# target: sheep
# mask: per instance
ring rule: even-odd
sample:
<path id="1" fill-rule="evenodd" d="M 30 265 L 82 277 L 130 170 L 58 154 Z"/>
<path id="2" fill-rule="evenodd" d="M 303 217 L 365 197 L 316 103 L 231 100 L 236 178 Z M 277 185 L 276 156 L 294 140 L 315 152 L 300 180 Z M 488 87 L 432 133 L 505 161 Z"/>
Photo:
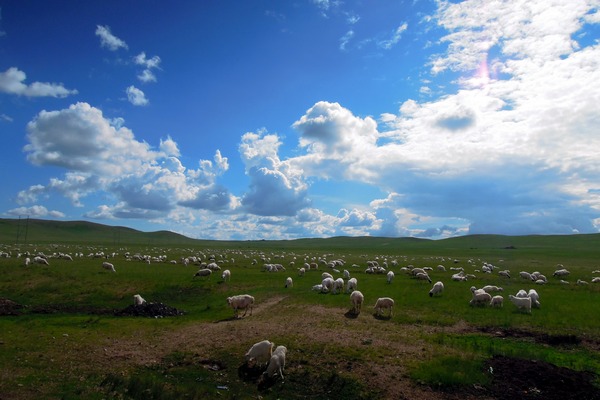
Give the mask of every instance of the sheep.
<path id="1" fill-rule="evenodd" d="M 522 279 L 531 280 L 529 281 L 534 280 L 531 274 L 525 271 L 521 271 L 519 274 Z"/>
<path id="2" fill-rule="evenodd" d="M 493 307 L 503 307 L 503 300 L 504 300 L 503 296 L 499 295 L 495 295 L 497 296 L 493 296 L 490 302 L 490 306 Z"/>
<path id="3" fill-rule="evenodd" d="M 563 268 L 556 270 L 555 271 L 553 274 L 554 277 L 565 277 L 569 275 L 570 273 L 571 272 L 566 269 Z"/>
<path id="4" fill-rule="evenodd" d="M 207 268 L 213 271 L 217 271 L 221 270 L 217 263 L 213 262 L 207 265 Z"/>
<path id="5" fill-rule="evenodd" d="M 347 293 L 351 293 L 352 291 L 357 289 L 357 279 L 355 278 L 350 278 L 347 282 Z"/>
<path id="6" fill-rule="evenodd" d="M 428 274 L 426 272 L 424 273 L 417 273 L 415 276 L 416 279 L 421 280 L 427 280 L 430 284 L 432 281 Z"/>
<path id="7" fill-rule="evenodd" d="M 461 271 L 461 272 L 453 274 L 451 278 L 454 281 L 467 281 L 467 277 L 463 274 L 465 273 Z"/>
<path id="8" fill-rule="evenodd" d="M 502 270 L 498 272 L 498 275 L 503 276 L 510 279 L 510 271 L 508 270 Z"/>
<path id="9" fill-rule="evenodd" d="M 389 271 L 387 274 L 387 283 L 390 284 L 391 284 L 395 276 L 394 272 L 393 271 Z"/>
<path id="10" fill-rule="evenodd" d="M 26 257 L 24 261 L 24 265 L 27 266 L 29 266 L 31 263 L 31 259 L 28 257 Z"/>
<path id="11" fill-rule="evenodd" d="M 263 340 L 263 341 L 255 343 L 245 354 L 245 360 L 248 365 L 258 363 L 259 365 L 268 363 L 272 357 L 274 343 L 267 340 Z"/>
<path id="12" fill-rule="evenodd" d="M 485 292 L 490 293 L 494 292 L 503 291 L 503 288 L 501 287 L 496 286 L 492 285 L 487 285 L 482 288 Z"/>
<path id="13" fill-rule="evenodd" d="M 231 274 L 230 270 L 227 269 L 222 272 L 222 277 L 223 281 L 230 281 Z"/>
<path id="14" fill-rule="evenodd" d="M 523 310 L 527 312 L 527 313 L 531 313 L 531 298 L 529 297 L 517 297 L 512 295 L 508 295 L 510 300 L 519 310 Z"/>
<path id="15" fill-rule="evenodd" d="M 442 272 L 446 272 L 446 270 L 445 266 L 441 265 L 438 265 L 437 268 L 437 270 Z"/>
<path id="16" fill-rule="evenodd" d="M 528 293 L 524 290 L 523 289 L 519 290 L 515 296 L 521 298 L 523 298 L 528 297 Z"/>
<path id="17" fill-rule="evenodd" d="M 323 272 L 321 276 L 322 279 L 330 278 L 333 279 L 333 277 L 330 273 L 326 272 Z"/>
<path id="18" fill-rule="evenodd" d="M 384 309 L 388 309 L 389 311 L 388 317 L 392 317 L 393 316 L 393 312 L 394 300 L 388 297 L 384 297 L 382 298 L 378 298 L 374 307 L 377 316 L 381 316 L 382 314 L 382 310 Z"/>
<path id="19" fill-rule="evenodd" d="M 472 306 L 481 305 L 485 305 L 490 303 L 492 299 L 492 296 L 488 293 L 484 291 L 481 289 L 477 289 L 473 291 L 473 296 L 469 304 Z"/>
<path id="20" fill-rule="evenodd" d="M 108 262 L 103 262 L 102 264 L 102 268 L 106 269 L 112 272 L 116 272 L 116 271 L 113 264 Z"/>
<path id="21" fill-rule="evenodd" d="M 268 364 L 267 369 L 263 374 L 263 377 L 273 378 L 278 372 L 283 382 L 284 377 L 283 374 L 283 370 L 285 366 L 285 362 L 287 350 L 285 346 L 280 345 L 273 351 Z"/>
<path id="22" fill-rule="evenodd" d="M 322 284 L 318 284 L 313 286 L 312 286 L 311 290 L 318 292 L 322 292 L 327 291 L 327 287 L 326 289 Z"/>
<path id="23" fill-rule="evenodd" d="M 531 304 L 533 307 L 540 308 L 541 305 L 539 301 L 539 295 L 535 289 L 530 289 L 528 293 L 528 296 L 531 300 Z"/>
<path id="24" fill-rule="evenodd" d="M 358 315 L 360 312 L 362 305 L 364 301 L 364 296 L 361 291 L 355 290 L 351 293 L 350 297 L 352 305 L 352 310 L 353 314 Z"/>
<path id="25" fill-rule="evenodd" d="M 133 296 L 134 304 L 136 306 L 140 306 L 146 304 L 146 300 L 142 298 L 139 294 L 137 294 Z"/>
<path id="26" fill-rule="evenodd" d="M 324 290 L 324 292 L 326 288 L 326 292 L 332 291 L 334 286 L 334 282 L 333 278 L 327 277 L 322 280 L 322 286 Z"/>
<path id="27" fill-rule="evenodd" d="M 600 283 L 600 277 L 596 277 L 592 278 L 591 282 L 594 283 Z"/>
<path id="28" fill-rule="evenodd" d="M 343 278 L 337 278 L 334 282 L 332 293 L 332 294 L 336 294 L 341 292 L 344 288 L 344 283 L 345 285 Z"/>
<path id="29" fill-rule="evenodd" d="M 244 313 L 242 317 L 246 315 L 249 307 L 250 311 L 250 315 L 252 315 L 253 305 L 255 300 L 253 296 L 246 294 L 242 294 L 244 295 L 240 295 L 232 296 L 227 298 L 227 303 L 233 308 L 234 312 L 234 317 L 238 318 L 238 310 L 244 309 Z"/>
<path id="30" fill-rule="evenodd" d="M 300 276 L 304 276 L 304 275 L 306 271 L 307 270 L 303 267 L 299 269 L 298 274 Z"/>
<path id="31" fill-rule="evenodd" d="M 435 283 L 432 288 L 429 292 L 429 296 L 432 297 L 437 294 L 441 294 L 443 292 L 444 288 L 444 284 L 440 281 L 439 281 Z"/>
<path id="32" fill-rule="evenodd" d="M 576 283 L 576 284 L 581 286 L 582 285 L 588 285 L 588 282 L 580 279 L 578 279 Z"/>
<path id="33" fill-rule="evenodd" d="M 212 272 L 210 269 L 204 268 L 199 270 L 195 273 L 194 277 L 210 277 L 212 273 Z"/>
<path id="34" fill-rule="evenodd" d="M 293 281 L 291 277 L 287 277 L 286 281 L 285 282 L 285 288 L 289 288 L 293 287 Z"/>
<path id="35" fill-rule="evenodd" d="M 49 262 L 43 257 L 39 256 L 35 256 L 33 260 L 34 263 L 39 264 L 48 265 L 49 267 Z"/>
<path id="36" fill-rule="evenodd" d="M 350 279 L 350 272 L 348 270 L 344 270 L 343 273 L 343 278 L 346 279 Z"/>

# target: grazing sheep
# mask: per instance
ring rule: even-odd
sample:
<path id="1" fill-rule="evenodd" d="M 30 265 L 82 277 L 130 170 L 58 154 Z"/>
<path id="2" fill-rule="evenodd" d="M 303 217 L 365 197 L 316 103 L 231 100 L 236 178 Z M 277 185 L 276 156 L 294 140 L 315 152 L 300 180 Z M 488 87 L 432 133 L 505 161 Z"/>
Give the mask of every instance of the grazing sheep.
<path id="1" fill-rule="evenodd" d="M 570 273 L 571 272 L 566 269 L 563 268 L 556 270 L 555 271 L 553 274 L 554 277 L 565 277 L 569 275 Z"/>
<path id="2" fill-rule="evenodd" d="M 24 265 L 27 266 L 29 266 L 31 263 L 31 259 L 28 257 L 26 257 L 24 261 Z"/>
<path id="3" fill-rule="evenodd" d="M 288 277 L 286 280 L 285 284 L 285 288 L 289 288 L 293 287 L 293 281 L 291 277 Z"/>
<path id="4" fill-rule="evenodd" d="M 531 298 L 529 297 L 517 297 L 512 295 L 508 295 L 510 300 L 519 310 L 523 310 L 527 312 L 527 313 L 531 313 Z"/>
<path id="5" fill-rule="evenodd" d="M 285 366 L 285 362 L 287 350 L 285 346 L 280 345 L 273 351 L 268 364 L 267 369 L 262 375 L 268 378 L 273 378 L 276 373 L 278 372 L 283 382 L 284 377 L 283 374 L 283 370 Z"/>
<path id="6" fill-rule="evenodd" d="M 393 316 L 393 312 L 394 300 L 388 297 L 384 297 L 382 298 L 378 298 L 374 307 L 377 316 L 381 316 L 382 314 L 382 310 L 384 309 L 388 309 L 389 311 L 388 317 L 392 317 Z"/>
<path id="7" fill-rule="evenodd" d="M 112 272 L 116 272 L 114 265 L 108 262 L 103 262 L 101 267 Z"/>
<path id="8" fill-rule="evenodd" d="M 521 271 L 519 274 L 522 279 L 531 280 L 529 281 L 534 280 L 531 274 L 525 271 Z"/>
<path id="9" fill-rule="evenodd" d="M 142 298 L 139 294 L 137 294 L 133 296 L 134 304 L 136 306 L 140 306 L 144 304 L 146 304 L 146 300 Z"/>
<path id="10" fill-rule="evenodd" d="M 39 256 L 35 256 L 33 260 L 33 262 L 37 264 L 41 264 L 49 266 L 49 262 L 43 257 Z"/>
<path id="11" fill-rule="evenodd" d="M 493 307 L 503 307 L 503 300 L 504 300 L 503 296 L 499 295 L 495 295 L 497 296 L 493 296 L 490 302 L 490 306 Z"/>
<path id="12" fill-rule="evenodd" d="M 540 285 L 544 285 L 548 282 L 542 279 L 538 279 L 533 283 Z"/>
<path id="13" fill-rule="evenodd" d="M 429 276 L 426 272 L 422 273 L 417 273 L 415 276 L 416 279 L 421 280 L 426 280 L 430 283 L 432 282 L 431 278 Z"/>
<path id="14" fill-rule="evenodd" d="M 311 290 L 318 292 L 325 292 L 328 290 L 322 284 L 318 284 L 313 286 L 312 286 Z"/>
<path id="15" fill-rule="evenodd" d="M 461 271 L 461 272 L 453 274 L 451 278 L 454 281 L 467 281 L 467 277 L 463 274 L 465 273 Z"/>
<path id="16" fill-rule="evenodd" d="M 503 276 L 510 279 L 510 271 L 508 270 L 502 270 L 498 272 L 498 275 Z"/>
<path id="17" fill-rule="evenodd" d="M 565 280 L 560 280 L 559 282 L 562 284 L 566 284 L 567 285 L 571 283 Z"/>
<path id="18" fill-rule="evenodd" d="M 490 303 L 492 299 L 492 296 L 481 289 L 478 289 L 473 291 L 473 296 L 469 304 L 472 306 L 484 305 L 484 306 Z"/>
<path id="19" fill-rule="evenodd" d="M 523 289 L 519 290 L 515 296 L 521 298 L 523 298 L 528 297 L 528 293 L 524 290 Z"/>
<path id="20" fill-rule="evenodd" d="M 596 277 L 592 278 L 591 282 L 594 283 L 600 283 L 600 277 Z"/>
<path id="21" fill-rule="evenodd" d="M 213 271 L 217 271 L 221 270 L 217 263 L 213 262 L 211 263 L 209 263 L 206 267 L 211 270 Z"/>
<path id="22" fill-rule="evenodd" d="M 350 278 L 347 282 L 347 287 L 346 291 L 347 293 L 351 293 L 352 291 L 357 289 L 357 279 L 355 278 Z"/>
<path id="23" fill-rule="evenodd" d="M 539 295 L 535 289 L 530 289 L 528 293 L 528 297 L 531 298 L 531 304 L 533 307 L 540 308 L 541 305 L 539 301 Z"/>
<path id="24" fill-rule="evenodd" d="M 326 272 L 323 272 L 321 276 L 323 280 L 324 279 L 329 278 L 333 279 L 333 277 L 330 273 Z"/>
<path id="25" fill-rule="evenodd" d="M 334 282 L 332 293 L 333 294 L 337 294 L 343 291 L 345 283 L 344 282 L 343 278 L 337 278 Z"/>
<path id="26" fill-rule="evenodd" d="M 352 310 L 353 314 L 358 315 L 360 312 L 362 305 L 364 301 L 364 296 L 361 291 L 355 290 L 351 293 L 350 297 L 352 305 Z"/>
<path id="27" fill-rule="evenodd" d="M 348 270 L 344 270 L 343 273 L 343 278 L 346 279 L 350 279 L 350 272 Z"/>
<path id="28" fill-rule="evenodd" d="M 195 273 L 194 277 L 210 277 L 212 273 L 212 272 L 210 269 L 204 268 L 199 270 Z"/>
<path id="29" fill-rule="evenodd" d="M 439 281 L 435 283 L 432 288 L 429 292 L 429 296 L 432 297 L 437 294 L 441 294 L 443 292 L 444 288 L 444 284 L 440 281 Z"/>
<path id="30" fill-rule="evenodd" d="M 223 281 L 230 281 L 231 274 L 230 270 L 227 269 L 222 272 L 222 277 Z"/>
<path id="31" fill-rule="evenodd" d="M 250 311 L 250 315 L 252 315 L 253 305 L 255 300 L 253 296 L 246 294 L 238 295 L 227 298 L 227 303 L 233 308 L 234 312 L 234 317 L 238 318 L 238 310 L 244 309 L 244 313 L 242 317 L 246 315 L 249 307 Z"/>
<path id="32" fill-rule="evenodd" d="M 582 285 L 588 285 L 588 282 L 580 279 L 578 279 L 576 283 L 576 284 L 581 286 Z"/>
<path id="33" fill-rule="evenodd" d="M 441 265 L 438 265 L 437 268 L 437 270 L 442 272 L 446 272 L 446 270 L 445 266 Z"/>
<path id="34" fill-rule="evenodd" d="M 298 274 L 300 276 L 304 276 L 304 275 L 306 271 L 307 270 L 303 267 L 299 269 Z"/>
<path id="35" fill-rule="evenodd" d="M 387 283 L 390 284 L 391 284 L 395 276 L 394 272 L 393 271 L 389 271 L 387 274 Z"/>
<path id="36" fill-rule="evenodd" d="M 496 286 L 492 285 L 487 285 L 482 288 L 485 292 L 490 293 L 494 292 L 503 291 L 503 288 L 501 287 Z"/>
<path id="37" fill-rule="evenodd" d="M 248 365 L 258 363 L 259 365 L 268 363 L 271 358 L 274 344 L 267 340 L 263 340 L 252 345 L 245 355 L 245 360 Z"/>
<path id="38" fill-rule="evenodd" d="M 323 289 L 326 289 L 326 292 L 332 291 L 334 286 L 334 282 L 333 278 L 327 277 L 322 280 L 322 285 Z"/>

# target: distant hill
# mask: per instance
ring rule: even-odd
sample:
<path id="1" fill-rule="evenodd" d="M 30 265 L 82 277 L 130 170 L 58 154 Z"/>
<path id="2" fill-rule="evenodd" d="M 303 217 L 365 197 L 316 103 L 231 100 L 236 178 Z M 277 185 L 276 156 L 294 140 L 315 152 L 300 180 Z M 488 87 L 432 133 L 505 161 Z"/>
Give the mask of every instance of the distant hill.
<path id="1" fill-rule="evenodd" d="M 383 254 L 421 254 L 425 252 L 429 254 L 450 257 L 457 254 L 475 257 L 495 255 L 499 257 L 510 256 L 513 251 L 526 250 L 533 255 L 550 255 L 570 257 L 576 256 L 600 256 L 600 234 L 511 236 L 497 235 L 470 235 L 438 240 L 421 239 L 415 238 L 353 237 L 312 238 L 289 240 L 270 240 L 224 241 L 194 239 L 169 231 L 144 232 L 121 226 L 112 226 L 84 221 L 58 221 L 35 219 L 0 219 L 0 244 L 8 245 L 19 244 L 86 244 L 110 246 L 145 246 L 158 247 L 163 246 L 182 247 L 227 248 L 243 249 L 248 248 L 269 251 L 293 251 L 308 250 L 318 252 L 379 252 Z"/>

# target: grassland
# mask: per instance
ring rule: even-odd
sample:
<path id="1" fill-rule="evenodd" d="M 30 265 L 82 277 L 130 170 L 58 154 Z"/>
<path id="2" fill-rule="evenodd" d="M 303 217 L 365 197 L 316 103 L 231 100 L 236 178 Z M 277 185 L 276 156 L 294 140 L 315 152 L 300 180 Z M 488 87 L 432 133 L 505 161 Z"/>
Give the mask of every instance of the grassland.
<path id="1" fill-rule="evenodd" d="M 502 357 L 551 365 L 591 377 L 596 386 L 578 398 L 597 398 L 600 369 L 600 284 L 576 285 L 577 278 L 590 282 L 594 271 L 600 269 L 599 235 L 505 237 L 484 235 L 434 241 L 403 238 L 339 238 L 284 241 L 219 242 L 190 239 L 167 232 L 151 233 L 79 222 L 28 221 L 27 241 L 16 220 L 0 220 L 0 249 L 11 257 L 0 259 L 0 297 L 24 306 L 11 315 L 0 316 L 0 399 L 60 398 L 69 399 L 137 398 L 142 399 L 210 398 L 361 399 L 400 398 L 417 399 L 502 398 L 493 389 L 498 383 L 490 363 Z M 349 295 L 318 294 L 310 290 L 327 267 L 323 264 L 303 277 L 297 276 L 296 267 L 312 259 L 342 259 L 365 296 L 365 306 L 359 316 L 349 314 Z M 515 276 L 522 270 L 543 272 L 550 283 L 537 287 L 542 305 L 530 315 L 519 312 L 507 300 L 503 308 L 469 307 L 470 286 L 502 285 L 504 297 L 535 286 Z M 277 380 L 259 384 L 255 371 L 243 368 L 243 354 L 254 343 L 266 338 L 289 348 L 284 382 Z M 161 302 L 186 312 L 183 316 L 160 318 L 116 316 L 114 312 L 128 307 L 137 292 L 150 302 Z M 222 282 L 216 273 L 209 279 L 192 278 L 198 266 L 184 266 L 179 260 L 190 255 L 214 256 L 222 268 L 232 270 L 231 282 Z M 399 269 L 406 265 L 433 267 L 432 281 L 442 280 L 447 287 L 441 297 L 428 297 L 429 283 L 415 280 Z M 235 320 L 224 299 L 229 295 L 249 292 L 257 299 L 253 315 Z M 505 389 L 506 397 L 551 399 L 562 394 L 557 388 L 550 394 L 539 378 L 531 377 L 526 393 L 516 387 Z M 388 286 L 383 275 L 364 274 L 367 260 L 398 261 L 395 281 Z M 17 253 L 74 254 L 74 261 L 50 257 L 50 266 L 24 266 Z M 372 307 L 377 297 L 395 298 L 393 318 L 375 318 Z M 462 267 L 477 278 L 466 282 L 451 282 L 451 272 L 435 271 L 437 264 Z M 512 272 L 513 279 L 476 272 L 485 261 Z M 125 253 L 165 257 L 178 263 L 126 261 Z M 103 260 L 88 255 L 100 252 L 113 254 L 114 274 L 99 267 Z M 551 275 L 558 263 L 571 270 L 567 286 Z M 263 272 L 261 257 L 286 266 L 287 272 Z M 286 276 L 294 277 L 294 288 L 283 288 Z"/>

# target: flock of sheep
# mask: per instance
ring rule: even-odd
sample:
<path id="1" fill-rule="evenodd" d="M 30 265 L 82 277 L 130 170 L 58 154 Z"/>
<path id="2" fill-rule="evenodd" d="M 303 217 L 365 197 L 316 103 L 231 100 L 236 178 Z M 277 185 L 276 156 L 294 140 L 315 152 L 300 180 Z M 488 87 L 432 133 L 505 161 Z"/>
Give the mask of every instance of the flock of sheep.
<path id="1" fill-rule="evenodd" d="M 301 280 L 310 270 L 326 270 L 320 274 L 320 282 L 310 286 L 313 291 L 324 294 L 328 293 L 335 294 L 347 293 L 350 297 L 351 313 L 359 316 L 365 299 L 364 294 L 358 290 L 358 278 L 350 275 L 357 273 L 385 275 L 387 284 L 393 284 L 396 274 L 403 273 L 416 280 L 432 283 L 428 293 L 431 298 L 443 295 L 445 285 L 441 279 L 433 284 L 430 274 L 434 271 L 441 273 L 447 272 L 446 267 L 440 264 L 436 268 L 428 267 L 419 268 L 409 265 L 401 267 L 397 260 L 382 259 L 381 265 L 378 259 L 366 261 L 366 270 L 355 264 L 347 268 L 344 259 L 329 260 L 325 257 L 305 256 L 303 264 L 296 269 L 297 256 L 287 266 L 296 272 Z M 214 273 L 221 272 L 222 281 L 227 282 L 231 280 L 232 274 L 230 269 L 222 270 L 220 265 L 236 262 L 233 257 L 198 254 L 169 261 L 167 255 L 153 256 L 125 253 L 125 260 L 152 263 L 165 263 L 189 265 L 199 267 L 193 277 L 210 279 Z M 286 346 L 279 346 L 274 349 L 274 344 L 266 339 L 253 345 L 245 355 L 246 363 L 250 365 L 266 365 L 264 376 L 269 379 L 279 375 L 283 381 L 283 372 L 287 350 Z M 447 278 L 451 281 L 462 281 L 475 280 L 478 274 L 495 274 L 501 279 L 511 279 L 511 271 L 502 269 L 484 261 L 478 269 L 473 260 L 467 262 L 473 266 L 472 273 L 466 273 L 464 267 L 455 266 L 449 268 L 451 274 Z M 487 285 L 480 288 L 470 286 L 471 297 L 468 303 L 472 306 L 489 307 L 503 307 L 504 297 L 500 294 L 504 288 L 493 285 Z M 537 291 L 532 288 L 527 291 L 523 289 L 508 297 L 511 303 L 520 310 L 530 314 L 533 308 L 541 308 L 540 297 Z M 244 311 L 242 318 L 249 312 L 251 316 L 256 299 L 250 294 L 241 294 L 227 297 L 226 301 L 233 311 L 234 318 L 239 318 L 239 312 Z M 49 265 L 52 258 L 74 260 L 72 255 L 60 253 L 47 256 L 40 252 L 36 254 L 19 254 L 24 260 L 25 265 L 36 264 Z M 390 297 L 378 297 L 373 307 L 375 317 L 393 318 L 394 299 Z M 258 265 L 262 261 L 262 272 L 275 272 L 288 271 L 282 263 L 273 263 L 265 254 L 257 253 L 258 257 L 252 260 L 251 265 Z M 548 282 L 548 278 L 539 272 L 520 271 L 515 279 L 525 283 L 543 286 Z M 111 272 L 116 272 L 115 266 L 108 260 L 117 256 L 116 253 L 91 252 L 86 257 L 102 259 L 101 268 Z M 559 263 L 552 276 L 566 285 L 570 272 Z M 294 279 L 288 275 L 284 281 L 284 287 L 291 290 L 294 286 Z M 142 305 L 147 302 L 137 293 L 133 297 L 134 305 Z M 600 276 L 593 276 L 590 283 L 600 283 Z M 587 281 L 577 279 L 577 285 L 588 285 Z M 250 258 L 247 254 L 237 253 L 240 257 Z M 458 264 L 457 260 L 447 259 L 450 263 Z M 77 253 L 74 257 L 84 257 L 83 253 Z M 600 274 L 600 270 L 596 270 L 591 274 Z"/>

